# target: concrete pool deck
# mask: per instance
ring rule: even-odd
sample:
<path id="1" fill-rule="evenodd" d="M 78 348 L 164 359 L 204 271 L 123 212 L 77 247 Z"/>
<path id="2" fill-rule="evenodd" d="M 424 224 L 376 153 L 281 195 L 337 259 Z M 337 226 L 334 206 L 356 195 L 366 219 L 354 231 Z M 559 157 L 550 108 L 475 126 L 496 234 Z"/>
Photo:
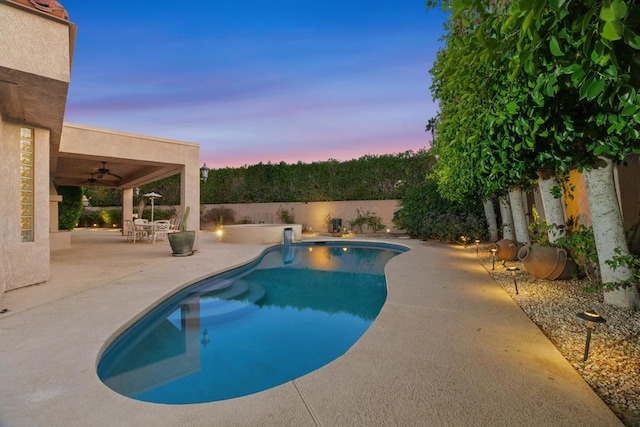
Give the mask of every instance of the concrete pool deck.
<path id="1" fill-rule="evenodd" d="M 51 278 L 47 283 L 5 293 L 0 300 L 0 307 L 11 310 L 0 317 L 0 426 L 457 426 L 612 426 L 623 425 L 582 379 L 547 338 L 476 261 L 474 255 L 460 247 L 412 240 L 391 240 L 412 247 L 411 251 L 393 258 L 387 266 L 388 298 L 379 316 L 362 338 L 343 356 L 323 368 L 281 386 L 257 394 L 220 402 L 190 405 L 163 405 L 134 401 L 111 391 L 98 379 L 95 369 L 100 350 L 123 326 L 180 285 L 251 260 L 261 253 L 265 245 L 219 243 L 211 233 L 201 232 L 200 251 L 192 257 L 172 258 L 167 244 L 129 243 L 114 231 L 83 230 L 72 233 L 72 249 L 53 253 Z"/>

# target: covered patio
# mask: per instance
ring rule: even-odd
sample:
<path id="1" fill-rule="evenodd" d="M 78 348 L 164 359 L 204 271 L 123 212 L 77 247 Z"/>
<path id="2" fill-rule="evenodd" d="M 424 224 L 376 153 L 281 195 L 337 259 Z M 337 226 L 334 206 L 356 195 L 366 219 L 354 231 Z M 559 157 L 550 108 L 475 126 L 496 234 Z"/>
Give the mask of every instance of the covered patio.
<path id="1" fill-rule="evenodd" d="M 144 184 L 175 175 L 180 173 L 181 189 L 181 203 L 177 214 L 181 218 L 187 205 L 195 209 L 200 203 L 200 185 L 199 148 L 197 144 L 142 135 L 133 134 L 75 124 L 65 123 L 63 127 L 60 145 L 57 151 L 52 153 L 52 174 L 55 185 L 82 186 L 98 186 L 122 189 L 122 218 L 132 218 L 134 189 Z M 68 233 L 57 233 L 57 223 L 51 227 L 52 237 L 52 249 L 56 250 L 66 247 L 70 244 Z M 199 215 L 190 215 L 187 226 L 191 230 L 199 230 Z M 57 220 L 57 206 L 52 205 L 52 222 Z"/>

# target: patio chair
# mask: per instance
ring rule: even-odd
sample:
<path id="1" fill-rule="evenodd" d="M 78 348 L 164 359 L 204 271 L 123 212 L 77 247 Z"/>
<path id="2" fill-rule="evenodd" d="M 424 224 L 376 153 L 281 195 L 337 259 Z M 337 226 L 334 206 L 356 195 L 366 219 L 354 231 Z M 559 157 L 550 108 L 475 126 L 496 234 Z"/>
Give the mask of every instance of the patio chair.
<path id="1" fill-rule="evenodd" d="M 123 223 L 123 232 L 129 242 L 133 240 L 134 229 L 134 225 L 132 220 L 124 220 Z"/>
<path id="2" fill-rule="evenodd" d="M 155 222 L 153 230 L 152 242 L 154 243 L 158 240 L 165 241 L 167 238 L 167 234 L 170 230 L 170 220 L 159 220 Z"/>
<path id="3" fill-rule="evenodd" d="M 133 223 L 131 242 L 135 244 L 136 240 L 146 239 L 148 236 L 146 225 L 149 221 L 145 219 L 136 219 Z"/>

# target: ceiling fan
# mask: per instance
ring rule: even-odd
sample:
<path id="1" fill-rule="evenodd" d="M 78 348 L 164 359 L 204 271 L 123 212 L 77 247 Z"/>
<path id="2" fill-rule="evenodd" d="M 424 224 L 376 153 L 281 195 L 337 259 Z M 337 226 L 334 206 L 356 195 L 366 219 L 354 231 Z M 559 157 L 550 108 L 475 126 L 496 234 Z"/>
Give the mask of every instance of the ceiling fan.
<path id="1" fill-rule="evenodd" d="M 95 185 L 98 181 L 98 179 L 93 176 L 96 174 L 92 173 L 91 172 L 91 177 L 87 179 L 87 181 L 83 182 L 89 184 L 89 186 L 91 186 Z"/>
<path id="2" fill-rule="evenodd" d="M 98 169 L 97 174 L 98 172 L 97 178 L 100 179 L 104 177 L 104 175 L 110 175 L 119 179 L 123 179 L 123 177 L 119 175 L 110 172 L 110 171 L 111 170 L 106 168 L 106 162 L 102 161 L 102 167 Z"/>

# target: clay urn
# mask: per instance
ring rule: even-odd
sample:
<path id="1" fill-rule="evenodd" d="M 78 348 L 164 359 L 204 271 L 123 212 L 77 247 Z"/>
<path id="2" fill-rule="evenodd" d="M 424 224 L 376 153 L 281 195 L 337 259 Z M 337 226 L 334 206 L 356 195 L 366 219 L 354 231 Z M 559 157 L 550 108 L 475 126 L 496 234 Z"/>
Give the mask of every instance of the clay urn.
<path id="1" fill-rule="evenodd" d="M 523 245 L 515 241 L 507 239 L 502 239 L 491 245 L 497 251 L 495 256 L 504 261 L 512 261 L 518 259 L 518 251 Z"/>
<path id="2" fill-rule="evenodd" d="M 576 273 L 577 269 L 577 265 L 568 255 L 565 249 L 561 248 L 532 245 L 530 246 L 523 246 L 518 253 L 518 257 L 527 271 L 536 277 L 551 280 L 564 280 L 572 278 Z"/>

